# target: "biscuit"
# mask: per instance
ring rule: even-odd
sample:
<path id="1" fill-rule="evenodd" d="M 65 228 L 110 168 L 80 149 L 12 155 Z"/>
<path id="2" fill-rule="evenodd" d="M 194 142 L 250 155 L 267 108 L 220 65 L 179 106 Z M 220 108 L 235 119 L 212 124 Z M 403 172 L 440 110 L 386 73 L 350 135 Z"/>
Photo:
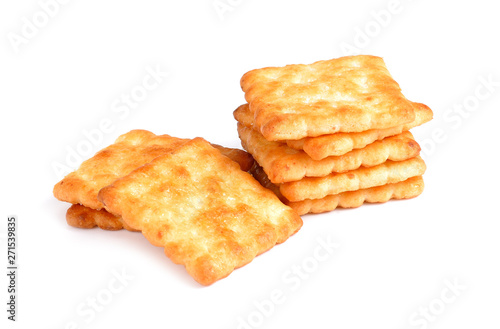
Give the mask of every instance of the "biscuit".
<path id="1" fill-rule="evenodd" d="M 409 131 L 373 143 L 361 149 L 354 150 L 343 155 L 328 157 L 318 161 L 314 160 L 304 152 L 290 148 L 284 143 L 268 141 L 259 133 L 238 123 L 238 132 L 244 149 L 251 153 L 264 170 L 271 181 L 276 184 L 300 180 L 305 177 L 320 177 L 328 175 L 334 172 L 344 172 L 353 170 L 362 166 L 371 167 L 383 163 L 387 160 L 400 161 L 415 157 L 420 153 L 420 147 Z"/>
<path id="2" fill-rule="evenodd" d="M 403 132 L 432 120 L 433 116 L 432 110 L 425 105 L 420 103 L 413 103 L 415 106 L 415 119 L 413 122 L 391 128 L 381 129 L 374 129 L 362 132 L 354 133 L 339 133 L 295 140 L 287 140 L 287 145 L 292 148 L 302 150 L 307 153 L 310 157 L 316 160 L 320 160 L 329 156 L 337 156 L 342 155 L 353 150 L 362 148 L 378 140 L 399 134 Z"/>
<path id="3" fill-rule="evenodd" d="M 298 150 L 302 150 L 315 160 L 320 160 L 330 156 L 339 156 L 356 149 L 362 148 L 378 140 L 398 134 L 425 123 L 431 120 L 433 116 L 432 110 L 424 104 L 418 103 L 413 103 L 415 111 L 415 120 L 410 123 L 386 129 L 374 129 L 362 132 L 354 133 L 338 133 L 313 137 L 308 137 L 298 140 L 285 140 L 288 146 Z M 234 111 L 234 116 L 237 121 L 246 126 L 255 129 L 253 122 L 253 116 L 249 109 L 248 104 L 244 104 Z"/>
<path id="4" fill-rule="evenodd" d="M 128 174 L 133 170 L 149 162 L 158 156 L 162 155 L 186 143 L 190 139 L 182 139 L 165 135 L 158 136 L 148 131 L 142 130 L 133 130 L 118 137 L 115 143 L 103 149 L 91 158 L 83 162 L 77 170 L 69 174 L 54 186 L 53 194 L 57 199 L 75 204 L 80 204 L 93 209 L 100 210 L 104 205 L 96 198 L 100 189 L 110 184 L 118 178 Z M 253 158 L 247 153 L 241 150 L 229 149 L 216 145 L 214 146 L 238 162 L 243 170 L 249 170 L 253 162 Z"/>
<path id="5" fill-rule="evenodd" d="M 239 164 L 241 171 L 249 171 L 253 165 L 254 161 L 252 155 L 244 151 L 239 149 L 229 148 L 216 144 L 210 144 L 215 148 L 220 151 L 223 155 L 229 158 Z"/>
<path id="6" fill-rule="evenodd" d="M 414 105 L 404 97 L 399 86 L 392 78 L 381 57 L 358 55 L 316 62 L 308 65 L 289 65 L 282 67 L 270 67 L 250 71 L 243 75 L 240 82 L 250 109 L 254 116 L 255 125 L 265 138 L 272 141 L 289 139 L 294 140 L 341 132 L 358 132 L 374 129 L 384 129 L 412 122 L 415 118 Z"/>
<path id="7" fill-rule="evenodd" d="M 373 203 L 380 203 L 388 201 L 391 199 L 407 199 L 415 197 L 421 194 L 424 188 L 424 184 L 422 176 L 416 176 L 400 182 L 353 191 L 333 195 L 329 195 L 321 199 L 310 199 L 294 202 L 290 202 L 280 194 L 279 188 L 268 179 L 264 171 L 258 165 L 254 165 L 251 171 L 252 175 L 265 187 L 272 190 L 282 201 L 293 209 L 300 215 L 311 213 L 321 213 L 331 211 L 338 207 L 345 208 L 355 208 L 361 206 L 364 202 Z"/>
<path id="8" fill-rule="evenodd" d="M 422 176 L 415 176 L 403 181 L 355 191 L 345 192 L 335 195 L 330 195 L 320 199 L 311 199 L 295 202 L 290 202 L 289 206 L 296 211 L 299 215 L 309 213 L 321 213 L 331 211 L 338 207 L 345 208 L 355 208 L 360 206 L 364 203 L 383 203 L 393 199 L 410 199 L 418 196 L 423 192 L 424 184 Z"/>
<path id="9" fill-rule="evenodd" d="M 333 194 L 338 194 L 343 192 L 352 191 L 399 182 L 415 176 L 419 176 L 423 175 L 426 169 L 424 161 L 418 156 L 414 158 L 397 162 L 389 160 L 382 164 L 372 167 L 366 168 L 362 167 L 358 169 L 342 173 L 333 173 L 327 176 L 321 177 L 306 177 L 298 181 L 284 183 L 279 185 L 281 194 L 287 199 L 292 202 L 301 201 L 307 199 L 320 199 Z"/>
<path id="10" fill-rule="evenodd" d="M 104 209 L 97 210 L 77 204 L 73 204 L 67 211 L 66 216 L 67 223 L 72 227 L 89 229 L 88 228 L 98 227 L 105 230 L 120 230 L 124 228 L 130 231 L 136 231 L 131 228 L 118 217 L 111 214 Z"/>
<path id="11" fill-rule="evenodd" d="M 285 205 L 270 191 L 264 188 L 249 174 L 240 170 L 238 165 L 213 148 L 209 143 L 200 138 L 195 138 L 170 153 L 160 156 L 101 190 L 98 196 L 109 212 L 122 218 L 131 227 L 142 232 L 153 245 L 164 247 L 165 253 L 174 263 L 183 264 L 193 279 L 206 286 L 228 275 L 235 269 L 248 263 L 256 256 L 271 248 L 277 243 L 281 243 L 301 228 L 302 220 L 291 208 Z"/>

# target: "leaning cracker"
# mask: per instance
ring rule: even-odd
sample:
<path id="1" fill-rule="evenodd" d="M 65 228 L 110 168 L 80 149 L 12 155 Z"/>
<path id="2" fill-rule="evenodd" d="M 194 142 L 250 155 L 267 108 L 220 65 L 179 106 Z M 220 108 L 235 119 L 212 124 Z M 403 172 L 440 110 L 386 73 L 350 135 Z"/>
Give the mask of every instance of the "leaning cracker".
<path id="1" fill-rule="evenodd" d="M 203 139 L 196 138 L 168 154 L 159 157 L 99 191 L 99 199 L 106 205 L 106 209 L 117 216 L 121 216 L 125 222 L 133 228 L 141 231 L 153 245 L 164 247 L 165 253 L 174 263 L 183 264 L 191 276 L 201 284 L 208 285 L 230 274 L 233 270 L 250 262 L 254 257 L 284 241 L 301 228 L 302 220 L 292 209 L 286 206 L 270 191 L 264 188 L 249 174 L 240 170 L 237 164 L 222 155 Z"/>
<path id="2" fill-rule="evenodd" d="M 238 123 L 238 132 L 244 149 L 253 155 L 257 162 L 261 165 L 271 181 L 276 184 L 300 180 L 305 177 L 320 177 L 328 175 L 334 172 L 344 172 L 354 170 L 362 166 L 367 167 L 375 166 L 385 162 L 386 160 L 401 161 L 417 156 L 421 149 L 409 131 L 373 143 L 362 149 L 354 150 L 341 156 L 331 157 L 315 161 L 304 152 L 290 148 L 284 143 L 268 141 L 259 133 Z"/>
<path id="3" fill-rule="evenodd" d="M 343 173 L 334 173 L 324 177 L 317 177 L 313 178 L 307 177 L 299 181 L 284 183 L 279 185 L 281 194 L 290 201 L 294 202 L 309 199 L 320 199 L 333 194 L 338 194 L 343 192 L 352 191 L 403 181 L 411 177 L 423 175 L 426 169 L 425 162 L 418 156 L 414 158 L 402 161 L 388 161 L 382 164 L 368 168 L 361 168 Z"/>
<path id="4" fill-rule="evenodd" d="M 83 162 L 77 170 L 69 174 L 54 187 L 54 195 L 57 199 L 75 204 L 80 204 L 96 210 L 103 208 L 103 204 L 96 198 L 100 189 L 110 184 L 118 178 L 126 175 L 135 169 L 149 162 L 158 156 L 162 155 L 186 143 L 190 139 L 182 139 L 165 135 L 158 136 L 146 130 L 133 130 L 118 137 L 115 143 L 103 149 L 91 158 Z M 249 170 L 253 162 L 252 156 L 241 150 L 229 149 L 217 145 L 213 145 L 222 152 L 239 162 L 243 170 Z"/>
<path id="5" fill-rule="evenodd" d="M 425 105 L 420 103 L 413 103 L 415 112 L 415 120 L 410 123 L 386 129 L 374 129 L 362 132 L 352 133 L 339 133 L 324 135 L 316 137 L 308 137 L 297 140 L 285 140 L 288 146 L 298 150 L 302 150 L 315 160 L 320 160 L 330 156 L 339 156 L 356 149 L 362 148 L 374 142 L 391 136 L 396 135 L 427 122 L 433 118 L 433 113 L 431 109 Z M 253 116 L 249 109 L 248 104 L 243 104 L 234 111 L 234 116 L 236 120 L 247 127 L 255 129 L 253 122 Z"/>
<path id="6" fill-rule="evenodd" d="M 311 213 L 321 213 L 331 211 L 338 207 L 345 208 L 355 208 L 361 206 L 364 202 L 373 203 L 381 203 L 389 201 L 391 199 L 407 199 L 415 197 L 421 194 L 424 188 L 424 184 L 422 176 L 412 177 L 404 181 L 355 191 L 345 192 L 333 195 L 329 195 L 321 199 L 311 199 L 295 202 L 290 202 L 280 194 L 279 188 L 268 179 L 264 171 L 259 167 L 254 165 L 251 171 L 252 175 L 265 187 L 272 190 L 283 202 L 291 207 L 300 215 Z"/>
<path id="7" fill-rule="evenodd" d="M 71 226 L 78 228 L 89 228 L 98 227 L 105 230 L 120 230 L 124 228 L 130 231 L 137 231 L 130 227 L 119 217 L 113 215 L 106 211 L 105 209 L 97 210 L 77 204 L 73 204 L 67 211 L 66 215 L 67 223 Z"/>
<path id="8" fill-rule="evenodd" d="M 241 79 L 241 85 L 258 129 L 269 140 L 298 139 L 342 132 L 358 132 L 374 129 L 384 129 L 412 122 L 415 117 L 413 104 L 404 97 L 399 86 L 392 78 L 382 58 L 373 56 L 359 55 L 317 62 L 307 65 L 288 65 L 284 67 L 268 67 L 247 72 Z"/>

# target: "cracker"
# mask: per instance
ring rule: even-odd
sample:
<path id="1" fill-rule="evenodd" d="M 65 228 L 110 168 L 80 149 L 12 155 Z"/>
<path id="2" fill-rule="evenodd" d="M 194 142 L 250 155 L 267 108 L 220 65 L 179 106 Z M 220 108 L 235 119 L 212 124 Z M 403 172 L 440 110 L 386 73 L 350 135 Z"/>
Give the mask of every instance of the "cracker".
<path id="1" fill-rule="evenodd" d="M 120 230 L 124 228 L 130 231 L 137 231 L 129 227 L 121 218 L 111 214 L 104 209 L 98 210 L 92 209 L 78 204 L 74 204 L 67 210 L 66 217 L 67 223 L 72 227 L 89 229 L 88 228 L 98 227 L 105 230 Z"/>
<path id="2" fill-rule="evenodd" d="M 397 162 L 389 160 L 382 164 L 368 168 L 361 167 L 361 168 L 343 173 L 333 173 L 327 176 L 314 178 L 308 177 L 298 181 L 284 183 L 279 185 L 281 194 L 290 201 L 294 202 L 309 199 L 320 199 L 329 195 L 338 194 L 343 192 L 352 191 L 403 181 L 411 177 L 423 175 L 426 169 L 424 161 L 418 156 L 414 158 Z"/>
<path id="3" fill-rule="evenodd" d="M 295 202 L 290 202 L 289 206 L 295 210 L 299 215 L 309 213 L 321 213 L 331 211 L 338 207 L 345 208 L 355 208 L 360 206 L 364 203 L 383 203 L 393 199 L 410 199 L 418 196 L 423 192 L 424 184 L 422 176 L 416 176 L 401 182 L 393 183 L 355 191 L 345 192 L 335 195 L 330 195 L 320 199 L 311 199 Z"/>
<path id="4" fill-rule="evenodd" d="M 339 156 L 356 149 L 362 148 L 378 140 L 399 134 L 410 129 L 423 124 L 431 120 L 433 116 L 432 110 L 424 104 L 418 103 L 413 103 L 415 111 L 415 120 L 410 123 L 386 129 L 374 129 L 362 132 L 354 133 L 338 133 L 313 137 L 308 137 L 298 140 L 285 140 L 288 146 L 298 150 L 302 150 L 315 160 L 320 160 L 330 156 Z M 234 111 L 234 116 L 237 121 L 246 126 L 255 129 L 253 122 L 253 116 L 249 109 L 248 104 L 244 104 Z"/>
<path id="5" fill-rule="evenodd" d="M 133 228 L 141 231 L 153 245 L 164 247 L 166 255 L 175 263 L 184 265 L 191 276 L 201 284 L 208 285 L 230 274 L 233 270 L 250 262 L 254 257 L 284 241 L 301 228 L 302 220 L 292 209 L 286 206 L 270 191 L 264 188 L 249 174 L 240 170 L 237 164 L 222 155 L 203 139 L 196 138 L 168 154 L 159 157 L 99 191 L 99 198 L 106 206 L 107 210 L 117 216 L 121 216 L 125 222 Z"/>
<path id="6" fill-rule="evenodd" d="M 287 144 L 292 148 L 305 151 L 312 159 L 320 160 L 329 156 L 339 156 L 356 149 L 362 148 L 376 141 L 405 132 L 415 127 L 423 124 L 431 120 L 433 116 L 432 110 L 425 105 L 420 103 L 413 103 L 415 106 L 415 120 L 410 123 L 386 129 L 374 129 L 363 132 L 353 133 L 338 133 L 309 138 L 309 137 L 299 140 L 287 140 Z"/>
<path id="7" fill-rule="evenodd" d="M 118 178 L 126 175 L 135 169 L 149 162 L 158 156 L 165 154 L 186 143 L 190 139 L 182 139 L 165 135 L 158 136 L 148 131 L 142 130 L 133 130 L 118 137 L 115 143 L 103 149 L 91 158 L 83 162 L 77 170 L 69 174 L 65 178 L 55 185 L 53 193 L 57 199 L 75 204 L 80 204 L 98 210 L 103 208 L 103 204 L 96 198 L 100 189 L 110 184 Z M 239 162 L 243 170 L 249 170 L 254 161 L 248 153 L 241 150 L 229 149 L 216 145 L 217 148 L 230 157 Z"/>
<path id="8" fill-rule="evenodd" d="M 295 202 L 291 202 L 282 196 L 278 187 L 269 180 L 261 167 L 254 165 L 251 171 L 252 175 L 265 187 L 272 190 L 283 202 L 291 207 L 300 215 L 311 213 L 321 213 L 331 211 L 338 207 L 345 208 L 355 208 L 361 206 L 364 202 L 373 203 L 380 203 L 389 201 L 391 199 L 407 199 L 415 197 L 421 194 L 424 188 L 424 184 L 422 176 L 412 177 L 404 181 L 355 191 L 345 192 L 333 195 L 329 195 L 321 199 L 311 199 Z"/>
<path id="9" fill-rule="evenodd" d="M 367 167 L 375 166 L 385 162 L 386 160 L 401 161 L 417 156 L 421 149 L 409 131 L 372 143 L 364 148 L 351 151 L 341 156 L 329 157 L 317 161 L 308 156 L 305 152 L 290 148 L 284 143 L 268 141 L 259 133 L 238 123 L 238 132 L 244 149 L 251 153 L 264 170 L 273 183 L 282 183 L 300 180 L 305 177 L 320 177 L 328 175 L 334 172 L 344 172 L 353 170 L 362 166 Z"/>
<path id="10" fill-rule="evenodd" d="M 253 165 L 254 161 L 252 155 L 244 151 L 239 149 L 229 148 L 224 147 L 217 144 L 210 144 L 215 148 L 219 150 L 223 155 L 238 163 L 242 171 L 249 171 Z"/>
<path id="11" fill-rule="evenodd" d="M 254 116 L 256 126 L 266 139 L 275 141 L 290 139 L 294 140 L 306 137 L 312 137 L 340 132 L 358 132 L 374 129 L 384 129 L 412 122 L 415 117 L 413 104 L 404 97 L 399 86 L 393 79 L 388 71 L 382 58 L 373 56 L 359 55 L 317 62 L 307 65 L 289 65 L 282 67 L 268 67 L 247 72 L 241 79 L 241 85 L 250 109 Z"/>

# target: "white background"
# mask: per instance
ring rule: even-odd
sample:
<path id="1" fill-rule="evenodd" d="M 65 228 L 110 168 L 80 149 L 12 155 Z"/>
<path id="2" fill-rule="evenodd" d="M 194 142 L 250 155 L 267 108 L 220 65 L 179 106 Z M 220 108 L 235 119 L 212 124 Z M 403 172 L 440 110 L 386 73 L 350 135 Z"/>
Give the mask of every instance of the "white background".
<path id="1" fill-rule="evenodd" d="M 1 41 L 0 46 L 1 171 L 1 264 L 6 264 L 6 216 L 18 215 L 18 322 L 6 321 L 7 277 L 1 274 L 1 328 L 102 328 L 238 328 L 240 319 L 261 328 L 496 328 L 500 327 L 500 230 L 498 204 L 498 134 L 500 95 L 500 59 L 498 10 L 490 0 L 462 1 L 401 0 L 389 18 L 378 24 L 373 14 L 393 8 L 390 1 L 297 1 L 231 0 L 231 10 L 219 16 L 211 0 L 195 1 L 71 1 L 60 5 L 56 13 L 45 22 L 38 1 L 3 1 L 0 6 Z M 87 140 L 83 132 L 95 130 L 105 117 L 114 127 L 92 146 L 91 154 L 114 141 L 122 133 L 138 128 L 184 137 L 202 136 L 212 142 L 234 147 L 240 147 L 232 111 L 245 101 L 238 82 L 246 71 L 259 67 L 312 62 L 344 55 L 341 44 L 358 47 L 358 53 L 381 55 L 408 99 L 425 103 L 434 110 L 434 121 L 412 131 L 422 146 L 428 167 L 424 194 L 415 199 L 303 217 L 305 226 L 295 236 L 210 287 L 202 287 L 138 233 L 74 229 L 65 223 L 67 205 L 52 197 L 52 186 L 60 179 L 52 166 L 67 165 L 66 156 Z M 113 111 L 112 105 L 141 84 L 149 66 L 170 74 L 129 113 Z M 319 263 L 313 259 L 319 239 L 336 241 L 341 246 Z M 131 278 L 123 288 L 114 281 L 113 271 L 124 272 Z M 305 264 L 309 275 L 301 279 L 287 271 Z M 36 16 L 41 27 L 30 35 L 25 25 Z M 280 304 L 269 306 L 270 295 L 281 292 Z M 93 298 L 100 298 L 99 313 L 86 304 Z M 480 82 L 489 79 L 497 84 L 489 92 Z M 456 282 L 460 287 L 455 295 L 447 286 Z M 21 45 L 13 46 L 13 37 L 23 38 Z M 122 290 L 109 294 L 109 283 Z M 429 308 L 427 320 L 420 314 Z M 359 36 L 368 28 L 369 37 Z M 452 111 L 465 106 L 462 114 Z M 266 306 L 261 312 L 255 303 Z"/>

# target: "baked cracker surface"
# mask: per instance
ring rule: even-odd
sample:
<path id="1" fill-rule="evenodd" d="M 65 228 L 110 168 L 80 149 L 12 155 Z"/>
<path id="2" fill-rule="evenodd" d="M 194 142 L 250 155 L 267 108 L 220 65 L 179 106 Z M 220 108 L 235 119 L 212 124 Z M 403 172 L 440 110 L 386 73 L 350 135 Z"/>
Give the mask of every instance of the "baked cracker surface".
<path id="1" fill-rule="evenodd" d="M 409 131 L 375 142 L 361 149 L 357 149 L 340 156 L 333 156 L 318 160 L 314 160 L 303 151 L 296 150 L 288 147 L 286 143 L 268 141 L 259 132 L 238 123 L 238 132 L 244 149 L 248 151 L 264 169 L 270 180 L 275 184 L 301 180 L 305 177 L 320 177 L 328 175 L 334 172 L 344 172 L 354 170 L 360 167 L 372 167 L 383 163 L 387 160 L 401 161 L 418 156 L 420 148 Z"/>
<path id="2" fill-rule="evenodd" d="M 386 202 L 392 199 L 406 199 L 413 198 L 421 194 L 424 188 L 424 184 L 422 176 L 418 176 L 412 177 L 404 181 L 354 191 L 344 192 L 319 199 L 308 199 L 301 201 L 291 202 L 282 196 L 277 186 L 270 181 L 264 171 L 258 166 L 254 166 L 251 171 L 252 175 L 265 187 L 275 192 L 280 199 L 296 211 L 300 215 L 311 213 L 322 213 L 332 211 L 338 207 L 343 208 L 355 208 L 360 206 L 364 203 L 381 203 Z"/>
<path id="3" fill-rule="evenodd" d="M 417 157 L 402 161 L 387 161 L 382 164 L 372 167 L 366 168 L 362 167 L 355 170 L 342 173 L 333 173 L 327 176 L 321 177 L 307 177 L 297 181 L 280 184 L 279 186 L 281 194 L 290 201 L 294 202 L 309 199 L 320 199 L 333 194 L 338 194 L 343 192 L 352 191 L 399 182 L 415 176 L 419 176 L 423 175 L 426 169 L 426 165 L 419 155 Z"/>
<path id="4" fill-rule="evenodd" d="M 288 146 L 298 150 L 302 150 L 315 160 L 320 160 L 330 156 L 339 156 L 356 149 L 362 148 L 378 140 L 399 134 L 403 132 L 432 120 L 433 116 L 432 110 L 424 104 L 418 103 L 413 103 L 415 114 L 415 120 L 410 123 L 386 129 L 373 129 L 361 132 L 347 133 L 338 133 L 323 135 L 316 137 L 308 137 L 297 140 L 285 140 Z M 256 129 L 253 123 L 253 115 L 249 109 L 248 104 L 243 104 L 234 111 L 233 115 L 238 122 L 249 128 Z"/>
<path id="5" fill-rule="evenodd" d="M 93 209 L 99 210 L 103 208 L 103 204 L 96 198 L 100 189 L 110 184 L 116 179 L 128 174 L 133 170 L 149 162 L 155 158 L 171 151 L 189 141 L 189 139 L 183 139 L 165 135 L 158 136 L 151 132 L 144 130 L 133 130 L 122 135 L 111 145 L 101 150 L 91 158 L 83 162 L 77 170 L 69 174 L 54 186 L 53 193 L 57 199 L 75 204 L 80 204 Z M 243 170 L 249 170 L 253 162 L 253 158 L 247 153 L 241 150 L 230 149 L 217 145 L 213 145 L 223 153 L 237 161 Z"/>
<path id="6" fill-rule="evenodd" d="M 306 137 L 312 137 L 339 132 L 358 132 L 374 129 L 383 129 L 393 127 L 414 121 L 415 115 L 412 103 L 404 97 L 399 86 L 389 73 L 382 58 L 374 56 L 359 55 L 321 61 L 306 65 L 300 64 L 281 67 L 269 67 L 250 71 L 243 75 L 240 82 L 250 109 L 254 116 L 255 124 L 259 131 L 269 140 L 300 139 Z"/>
<path id="7" fill-rule="evenodd" d="M 183 264 L 194 279 L 204 285 L 208 285 L 230 274 L 233 270 L 250 262 L 254 257 L 284 241 L 301 228 L 302 220 L 290 207 L 286 206 L 270 191 L 264 188 L 249 174 L 240 170 L 237 164 L 224 156 L 203 139 L 197 138 L 190 141 L 168 154 L 159 157 L 99 191 L 99 198 L 105 205 L 107 210 L 117 216 L 121 216 L 129 226 L 142 232 L 153 245 L 163 247 L 167 256 L 175 263 Z"/>

